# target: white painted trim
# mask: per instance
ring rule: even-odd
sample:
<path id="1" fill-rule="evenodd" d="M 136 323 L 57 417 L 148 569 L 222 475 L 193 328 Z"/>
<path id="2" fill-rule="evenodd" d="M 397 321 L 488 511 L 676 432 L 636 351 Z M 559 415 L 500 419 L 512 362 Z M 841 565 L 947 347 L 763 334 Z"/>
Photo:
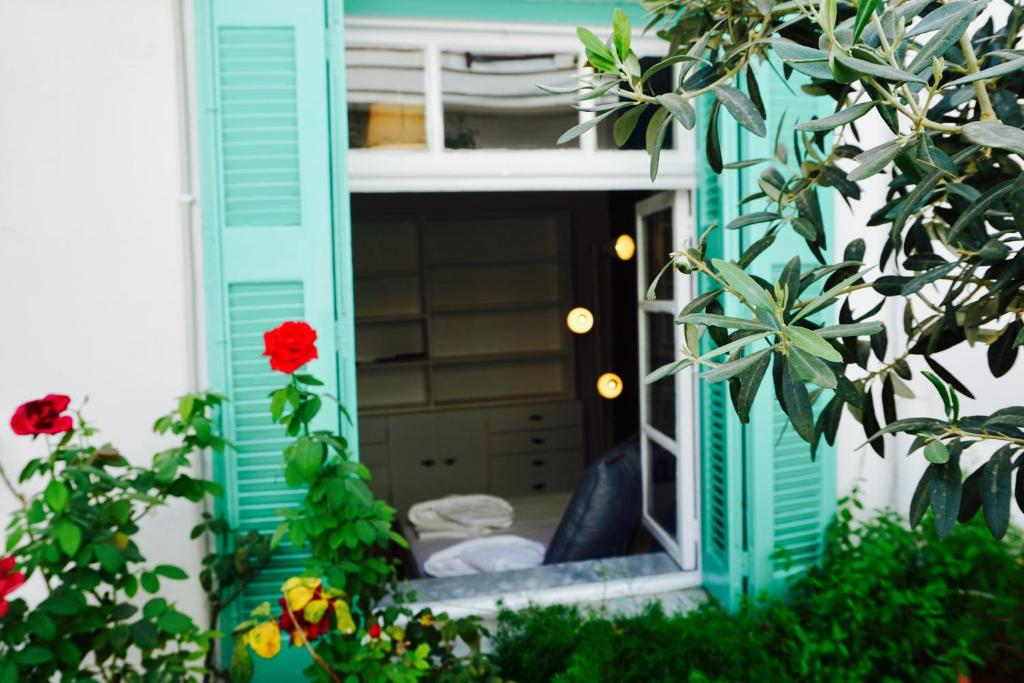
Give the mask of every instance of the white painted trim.
<path id="1" fill-rule="evenodd" d="M 409 606 L 413 613 L 428 607 L 436 613 L 443 612 L 454 618 L 497 613 L 503 609 L 518 610 L 531 606 L 601 602 L 619 598 L 654 596 L 664 593 L 702 587 L 702 575 L 699 570 L 674 572 L 656 575 L 585 583 L 547 588 L 522 590 L 508 593 L 447 600 L 423 601 Z"/>

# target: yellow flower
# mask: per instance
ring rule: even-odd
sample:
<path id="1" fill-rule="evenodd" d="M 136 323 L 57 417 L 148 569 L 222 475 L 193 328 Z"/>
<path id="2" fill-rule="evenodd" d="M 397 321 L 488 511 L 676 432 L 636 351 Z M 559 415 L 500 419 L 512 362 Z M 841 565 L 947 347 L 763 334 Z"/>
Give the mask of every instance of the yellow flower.
<path id="1" fill-rule="evenodd" d="M 436 620 L 433 614 L 429 612 L 425 612 L 419 619 L 419 622 L 421 626 L 430 628 L 428 627 L 432 626 L 436 621 Z"/>
<path id="2" fill-rule="evenodd" d="M 319 623 L 324 616 L 329 606 L 328 600 L 322 599 L 311 600 L 307 603 L 303 611 L 303 616 L 309 623 L 314 624 Z"/>
<path id="3" fill-rule="evenodd" d="M 268 659 L 275 657 L 280 652 L 281 646 L 281 635 L 278 625 L 272 621 L 264 621 L 249 631 L 246 636 L 247 643 L 257 655 L 263 658 Z"/>
<path id="4" fill-rule="evenodd" d="M 334 610 L 337 618 L 338 630 L 345 635 L 350 635 L 356 632 L 356 626 L 352 617 L 349 606 L 345 601 L 339 599 L 334 602 Z"/>
<path id="5" fill-rule="evenodd" d="M 303 609 L 313 598 L 316 591 L 320 586 L 320 579 L 313 577 L 294 577 L 289 579 L 283 584 L 281 589 L 285 596 L 289 607 L 293 612 L 297 612 Z"/>

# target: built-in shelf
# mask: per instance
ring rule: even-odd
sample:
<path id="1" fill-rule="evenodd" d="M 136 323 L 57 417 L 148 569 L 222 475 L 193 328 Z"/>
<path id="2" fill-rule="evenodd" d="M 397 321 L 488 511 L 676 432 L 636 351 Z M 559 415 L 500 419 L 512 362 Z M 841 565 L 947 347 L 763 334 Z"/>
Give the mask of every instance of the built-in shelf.
<path id="1" fill-rule="evenodd" d="M 496 218 L 360 220 L 353 225 L 353 258 L 357 268 L 366 263 L 355 275 L 357 376 L 360 411 L 378 413 L 453 406 L 488 405 L 528 399 L 570 398 L 574 392 L 572 345 L 564 320 L 571 290 L 569 228 L 565 215 L 551 214 Z M 402 354 L 423 354 L 406 359 L 387 359 Z"/>

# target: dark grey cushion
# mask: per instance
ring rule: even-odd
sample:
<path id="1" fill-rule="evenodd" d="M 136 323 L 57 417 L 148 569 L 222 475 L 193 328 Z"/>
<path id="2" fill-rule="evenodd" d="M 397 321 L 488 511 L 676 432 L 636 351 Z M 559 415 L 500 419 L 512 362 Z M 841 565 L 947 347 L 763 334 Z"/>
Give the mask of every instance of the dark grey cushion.
<path id="1" fill-rule="evenodd" d="M 597 462 L 588 467 L 576 489 L 546 552 L 544 563 L 549 564 L 611 557 L 623 554 L 627 551 L 634 535 L 641 516 L 641 470 L 638 437 L 635 435 L 613 447 Z"/>

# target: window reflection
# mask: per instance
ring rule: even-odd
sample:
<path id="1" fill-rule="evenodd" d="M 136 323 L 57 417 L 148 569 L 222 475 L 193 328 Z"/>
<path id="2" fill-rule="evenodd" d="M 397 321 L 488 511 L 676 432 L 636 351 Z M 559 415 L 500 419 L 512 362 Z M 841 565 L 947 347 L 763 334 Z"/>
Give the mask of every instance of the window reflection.
<path id="1" fill-rule="evenodd" d="M 676 536 L 678 524 L 677 479 L 677 459 L 673 454 L 648 438 L 648 482 L 649 486 L 648 513 L 660 526 L 672 536 Z"/>
<path id="2" fill-rule="evenodd" d="M 534 149 L 555 148 L 560 135 L 578 123 L 578 114 L 572 107 L 572 94 L 553 95 L 538 89 L 538 84 L 556 87 L 574 86 L 578 67 L 576 55 L 564 53 L 517 53 L 468 51 L 444 51 L 441 55 L 441 74 L 445 147 L 449 149 Z M 578 140 L 561 147 L 578 146 Z"/>
<path id="3" fill-rule="evenodd" d="M 676 435 L 676 386 L 673 378 L 667 378 L 645 385 L 648 396 L 648 424 L 673 439 Z M 645 316 L 647 322 L 648 370 L 652 371 L 675 360 L 677 356 L 674 337 L 675 327 L 673 315 L 665 313 L 650 313 Z"/>
<path id="4" fill-rule="evenodd" d="M 347 90 L 350 148 L 407 149 L 426 149 L 424 52 L 420 49 L 410 49 L 369 47 L 350 47 L 346 49 L 347 71 Z"/>

